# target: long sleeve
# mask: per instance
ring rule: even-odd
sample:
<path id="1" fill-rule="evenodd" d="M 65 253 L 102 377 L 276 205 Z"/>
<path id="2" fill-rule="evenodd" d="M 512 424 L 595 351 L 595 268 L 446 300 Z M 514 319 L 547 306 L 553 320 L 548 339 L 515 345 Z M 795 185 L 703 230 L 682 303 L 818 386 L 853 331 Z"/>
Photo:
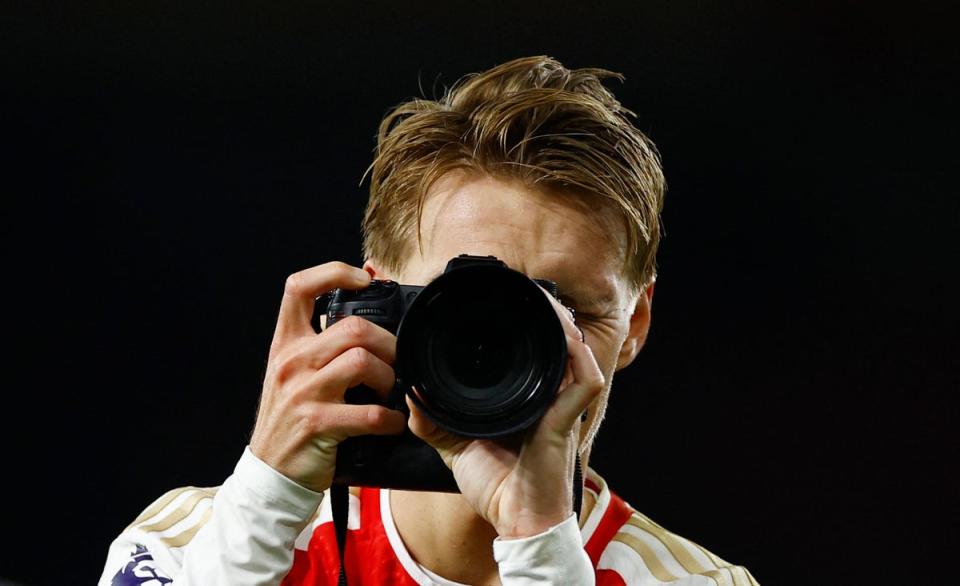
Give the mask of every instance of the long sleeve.
<path id="1" fill-rule="evenodd" d="M 233 473 L 219 489 L 183 488 L 166 494 L 153 504 L 111 544 L 99 586 L 122 586 L 147 583 L 144 579 L 154 579 L 156 584 L 172 584 L 176 586 L 227 586 L 280 584 L 292 565 L 295 540 L 321 503 L 323 495 L 309 490 L 284 477 L 254 456 L 247 447 Z"/>
<path id="2" fill-rule="evenodd" d="M 594 572 L 589 558 L 584 550 L 580 530 L 575 516 L 571 516 L 563 522 L 538 535 L 523 539 L 511 540 L 494 539 L 494 557 L 498 565 L 502 586 L 530 586 L 564 584 L 589 585 L 594 584 Z"/>

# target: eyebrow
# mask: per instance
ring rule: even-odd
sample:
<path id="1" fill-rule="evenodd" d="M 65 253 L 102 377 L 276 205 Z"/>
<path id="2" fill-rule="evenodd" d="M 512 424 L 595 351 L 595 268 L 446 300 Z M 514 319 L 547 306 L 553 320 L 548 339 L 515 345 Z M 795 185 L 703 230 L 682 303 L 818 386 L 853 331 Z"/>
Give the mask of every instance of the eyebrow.
<path id="1" fill-rule="evenodd" d="M 560 287 L 560 296 L 561 300 L 572 302 L 574 307 L 584 310 L 601 308 L 611 303 L 615 300 L 615 296 L 612 292 L 606 291 L 580 290 L 575 290 L 567 291 Z"/>

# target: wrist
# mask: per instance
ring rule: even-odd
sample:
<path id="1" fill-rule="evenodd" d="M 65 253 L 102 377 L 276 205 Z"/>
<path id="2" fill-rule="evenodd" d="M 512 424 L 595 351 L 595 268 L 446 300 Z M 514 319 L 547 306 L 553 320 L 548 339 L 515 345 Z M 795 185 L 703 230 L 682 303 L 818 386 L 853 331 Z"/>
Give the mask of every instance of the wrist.
<path id="1" fill-rule="evenodd" d="M 495 529 L 500 539 L 505 540 L 514 540 L 532 537 L 546 533 L 562 523 L 572 515 L 572 511 L 567 511 L 561 514 L 545 515 L 519 515 L 497 525 Z"/>

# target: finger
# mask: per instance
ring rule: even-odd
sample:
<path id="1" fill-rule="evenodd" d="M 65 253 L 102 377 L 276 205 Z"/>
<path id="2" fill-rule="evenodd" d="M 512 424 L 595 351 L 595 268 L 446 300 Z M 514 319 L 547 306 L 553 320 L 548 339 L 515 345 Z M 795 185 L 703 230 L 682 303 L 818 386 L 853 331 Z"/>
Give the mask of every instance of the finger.
<path id="1" fill-rule="evenodd" d="M 287 278 L 274 337 L 275 341 L 308 334 L 315 333 L 311 324 L 316 298 L 334 288 L 359 289 L 366 287 L 372 278 L 365 270 L 336 261 L 309 268 L 291 275 Z"/>
<path id="2" fill-rule="evenodd" d="M 362 384 L 373 389 L 380 400 L 385 401 L 395 386 L 396 380 L 394 369 L 382 360 L 363 348 L 355 347 L 344 352 L 332 360 L 323 368 L 317 371 L 306 380 L 300 392 L 309 394 L 312 398 L 327 401 L 342 401 L 345 390 Z"/>
<path id="3" fill-rule="evenodd" d="M 430 439 L 435 439 L 440 432 L 439 428 L 430 419 L 425 416 L 415 402 L 407 395 L 405 398 L 410 414 L 408 421 L 408 426 L 415 435 L 430 444 Z"/>
<path id="4" fill-rule="evenodd" d="M 406 418 L 402 412 L 377 405 L 362 405 L 315 403 L 314 408 L 309 416 L 311 435 L 315 437 L 328 437 L 340 442 L 347 437 L 367 434 L 386 435 L 402 433 L 406 426 Z"/>
<path id="5" fill-rule="evenodd" d="M 544 294 L 550 302 L 557 314 L 566 335 L 571 336 L 579 340 L 583 341 L 583 331 L 576 325 L 575 316 L 572 309 L 565 306 L 561 303 L 546 290 L 541 285 Z"/>
<path id="6" fill-rule="evenodd" d="M 357 316 L 349 316 L 318 334 L 302 337 L 274 354 L 271 358 L 270 368 L 276 373 L 277 380 L 281 382 L 291 379 L 306 370 L 314 371 L 325 367 L 331 361 L 351 348 L 362 347 L 387 364 L 395 363 L 396 347 L 396 338 L 393 334 L 376 324 Z"/>
<path id="7" fill-rule="evenodd" d="M 414 435 L 436 450 L 447 467 L 453 470 L 460 453 L 469 442 L 466 438 L 459 437 L 439 427 L 429 419 L 409 396 L 405 397 L 410 414 L 406 425 Z"/>
<path id="8" fill-rule="evenodd" d="M 408 421 L 408 426 L 415 435 L 436 449 L 441 450 L 447 449 L 454 444 L 462 441 L 462 439 L 441 428 L 428 418 L 414 401 L 408 395 L 405 398 L 410 414 Z"/>
<path id="9" fill-rule="evenodd" d="M 589 346 L 578 339 L 567 336 L 568 352 L 568 365 L 572 375 L 572 381 L 566 387 L 561 389 L 548 413 L 552 427 L 560 433 L 569 433 L 579 419 L 582 412 L 603 392 L 605 385 L 605 378 Z"/>
<path id="10" fill-rule="evenodd" d="M 308 365 L 315 369 L 321 368 L 348 349 L 354 347 L 362 347 L 387 364 L 393 364 L 396 356 L 396 336 L 382 327 L 359 316 L 348 316 L 317 335 L 309 338 L 304 347 L 304 351 L 309 358 Z"/>

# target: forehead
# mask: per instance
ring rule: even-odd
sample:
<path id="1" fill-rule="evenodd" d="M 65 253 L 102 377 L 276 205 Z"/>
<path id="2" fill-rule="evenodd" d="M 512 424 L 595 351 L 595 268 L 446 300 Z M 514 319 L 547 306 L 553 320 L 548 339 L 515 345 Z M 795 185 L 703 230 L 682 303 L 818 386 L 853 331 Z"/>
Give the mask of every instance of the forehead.
<path id="1" fill-rule="evenodd" d="M 441 271 L 447 260 L 459 254 L 494 255 L 515 269 L 535 278 L 547 278 L 558 282 L 563 292 L 573 293 L 576 289 L 582 298 L 590 292 L 599 293 L 616 288 L 625 277 L 623 272 L 626 238 L 623 221 L 609 203 L 556 189 L 535 188 L 519 182 L 488 177 L 456 174 L 446 176 L 437 181 L 426 195 L 421 222 L 423 254 L 420 259 L 423 270 L 431 272 L 428 278 Z"/>

